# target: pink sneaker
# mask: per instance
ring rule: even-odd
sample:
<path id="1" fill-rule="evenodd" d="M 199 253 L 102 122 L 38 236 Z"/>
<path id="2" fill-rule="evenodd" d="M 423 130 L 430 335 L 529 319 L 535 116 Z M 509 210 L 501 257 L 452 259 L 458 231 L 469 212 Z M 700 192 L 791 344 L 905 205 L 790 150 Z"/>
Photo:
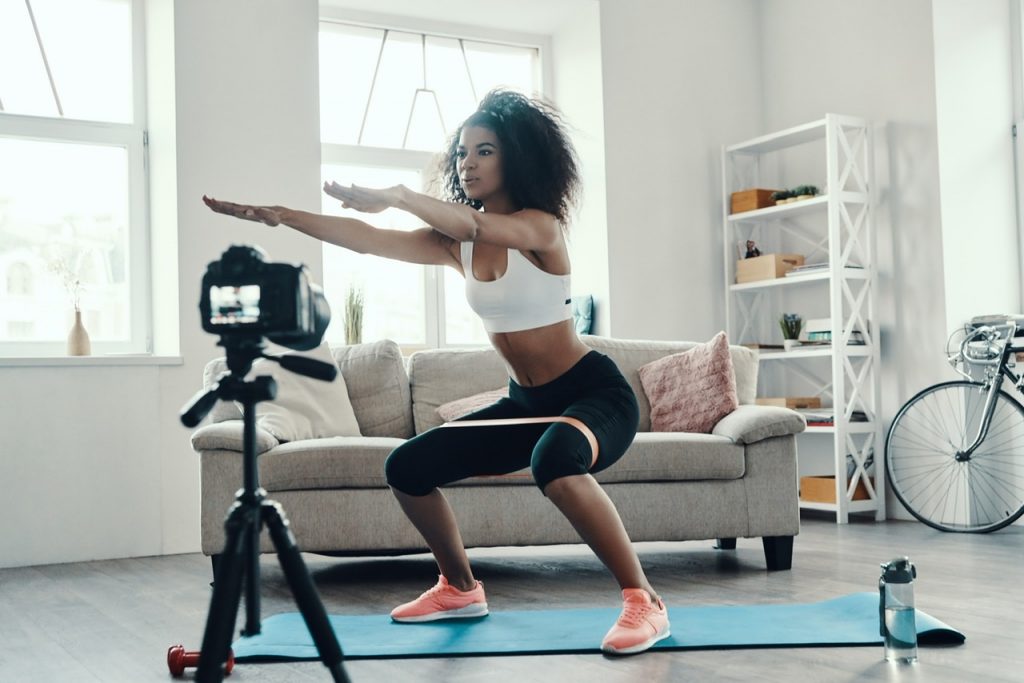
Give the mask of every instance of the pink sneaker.
<path id="1" fill-rule="evenodd" d="M 400 605 L 391 612 L 392 620 L 399 622 L 423 622 L 444 619 L 481 617 L 489 614 L 482 582 L 478 581 L 472 590 L 463 592 L 450 585 L 444 575 L 439 575 L 438 583 L 415 600 Z"/>
<path id="2" fill-rule="evenodd" d="M 601 651 L 611 654 L 632 654 L 645 651 L 661 640 L 670 636 L 670 630 L 667 609 L 660 599 L 656 605 L 646 590 L 633 588 L 622 590 L 624 602 L 623 610 L 615 625 L 609 630 L 602 642 Z"/>

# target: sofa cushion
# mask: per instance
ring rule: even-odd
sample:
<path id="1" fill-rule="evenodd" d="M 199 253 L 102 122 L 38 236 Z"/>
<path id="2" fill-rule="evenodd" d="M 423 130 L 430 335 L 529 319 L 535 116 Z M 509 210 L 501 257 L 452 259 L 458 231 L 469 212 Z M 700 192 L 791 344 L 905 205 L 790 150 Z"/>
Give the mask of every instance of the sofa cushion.
<path id="1" fill-rule="evenodd" d="M 312 489 L 361 488 L 387 488 L 384 473 L 384 461 L 393 449 L 402 444 L 405 440 L 392 437 L 364 437 L 335 437 L 292 442 L 283 444 L 260 456 L 260 484 L 269 491 Z"/>
<path id="2" fill-rule="evenodd" d="M 260 359 L 253 364 L 249 379 L 259 376 L 272 376 L 277 384 L 277 392 L 274 400 L 261 402 L 256 405 L 257 424 L 282 442 L 337 436 L 359 436 L 360 432 L 347 391 L 344 375 L 339 373 L 333 381 L 324 381 L 287 370 L 275 361 Z M 327 344 L 323 343 L 315 349 L 299 353 L 291 352 L 281 355 L 298 355 L 334 365 L 335 361 Z"/>
<path id="3" fill-rule="evenodd" d="M 336 437 L 281 444 L 260 457 L 261 485 L 269 491 L 350 488 L 386 488 L 384 462 L 388 455 L 403 440 L 381 437 Z M 740 479 L 745 472 L 744 447 L 722 436 L 690 434 L 644 433 L 638 435 L 626 453 L 616 464 L 595 476 L 600 483 Z M 473 477 L 452 486 L 505 485 L 534 485 L 530 470 L 526 468 L 507 475 Z"/>
<path id="4" fill-rule="evenodd" d="M 414 435 L 409 381 L 399 345 L 390 339 L 376 342 L 334 347 L 332 352 L 346 383 L 352 407 L 363 436 L 408 438 Z"/>
<path id="5" fill-rule="evenodd" d="M 607 355 L 616 363 L 636 393 L 640 411 L 640 431 L 646 432 L 651 430 L 650 413 L 650 405 L 644 393 L 638 371 L 640 367 L 667 355 L 684 351 L 696 346 L 697 342 L 684 342 L 632 340 L 586 335 L 580 337 L 586 345 Z M 740 346 L 730 346 L 729 349 L 736 379 L 738 401 L 740 405 L 755 404 L 758 369 L 758 354 L 756 350 Z"/>
<path id="6" fill-rule="evenodd" d="M 509 378 L 504 364 L 493 349 L 431 349 L 413 353 L 409 359 L 409 380 L 412 398 L 412 409 L 416 433 L 418 434 L 444 423 L 437 411 L 442 404 L 507 385 Z"/>
<path id="7" fill-rule="evenodd" d="M 393 340 L 383 340 L 375 342 L 345 346 L 331 347 L 331 353 L 344 379 L 351 406 L 362 435 L 408 438 L 414 435 L 409 382 L 400 348 Z M 213 423 L 242 418 L 241 412 L 233 402 L 219 401 L 210 412 L 209 421 Z M 204 370 L 204 388 L 208 389 L 227 368 L 224 356 L 209 362 Z"/>
<path id="8" fill-rule="evenodd" d="M 438 407 L 437 413 L 445 422 L 449 422 L 495 403 L 500 399 L 509 396 L 507 384 L 505 387 L 483 392 L 449 402 Z"/>
<path id="9" fill-rule="evenodd" d="M 737 408 L 735 377 L 725 332 L 720 332 L 708 343 L 698 345 L 686 351 L 664 357 L 640 367 L 638 371 L 644 391 L 651 406 L 651 431 L 710 433 L 717 422 Z"/>

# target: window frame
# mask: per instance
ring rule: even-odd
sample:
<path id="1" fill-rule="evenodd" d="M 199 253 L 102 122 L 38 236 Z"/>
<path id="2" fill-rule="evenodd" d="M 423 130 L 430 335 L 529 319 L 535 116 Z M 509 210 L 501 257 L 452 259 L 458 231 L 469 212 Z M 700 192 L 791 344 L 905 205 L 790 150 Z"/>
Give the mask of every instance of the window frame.
<path id="1" fill-rule="evenodd" d="M 127 341 L 92 340 L 92 355 L 117 354 L 151 354 L 153 350 L 151 301 L 152 297 L 150 238 L 148 206 L 148 141 L 146 95 L 146 61 L 144 0 L 128 0 L 131 14 L 132 70 L 132 123 L 120 123 L 0 112 L 0 136 L 30 141 L 85 144 L 89 145 L 118 147 L 126 150 L 128 187 L 128 220 L 126 265 L 130 322 Z M 62 357 L 66 352 L 66 343 L 62 341 L 0 341 L 0 358 Z"/>
<path id="2" fill-rule="evenodd" d="M 335 7 L 321 6 L 318 24 L 333 23 L 377 30 L 419 34 L 426 34 L 430 36 L 533 49 L 537 51 L 534 78 L 542 95 L 549 96 L 548 84 L 552 82 L 552 72 L 548 57 L 551 53 L 549 38 L 541 35 L 510 32 L 479 26 L 456 24 L 408 16 L 400 17 L 351 12 Z M 430 172 L 437 153 L 418 150 L 388 148 L 337 143 L 326 143 L 321 140 L 321 166 L 334 163 L 420 170 L 426 174 Z M 446 338 L 445 301 L 445 266 L 424 265 L 425 344 L 401 343 L 404 353 L 431 348 L 483 348 L 484 344 L 449 343 Z"/>

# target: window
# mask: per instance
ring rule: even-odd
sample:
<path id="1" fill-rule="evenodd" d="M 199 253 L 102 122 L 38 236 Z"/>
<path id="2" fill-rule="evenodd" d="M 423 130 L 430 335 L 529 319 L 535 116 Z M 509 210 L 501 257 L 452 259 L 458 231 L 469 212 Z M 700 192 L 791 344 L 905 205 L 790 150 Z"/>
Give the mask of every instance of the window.
<path id="1" fill-rule="evenodd" d="M 369 186 L 388 186 L 400 183 L 420 192 L 427 187 L 436 153 L 442 150 L 452 130 L 475 110 L 478 101 L 488 90 L 500 86 L 531 93 L 540 91 L 539 49 L 535 48 L 323 21 L 320 27 L 320 106 L 323 179 Z M 408 346 L 482 345 L 488 341 L 480 322 L 464 301 L 462 278 L 449 268 L 408 264 L 356 253 L 324 244 L 324 290 L 335 311 L 326 339 L 333 343 L 345 343 L 342 304 L 350 288 L 360 289 L 364 298 L 363 340 L 389 338 Z M 422 225 L 419 220 L 396 210 L 370 215 L 341 210 L 338 202 L 324 195 L 323 213 L 353 216 L 382 228 L 413 229 Z"/>
<path id="2" fill-rule="evenodd" d="M 5 0 L 0 3 L 0 356 L 61 355 L 77 303 L 96 352 L 143 352 L 147 350 L 148 278 L 145 211 L 144 126 L 140 0 Z"/>

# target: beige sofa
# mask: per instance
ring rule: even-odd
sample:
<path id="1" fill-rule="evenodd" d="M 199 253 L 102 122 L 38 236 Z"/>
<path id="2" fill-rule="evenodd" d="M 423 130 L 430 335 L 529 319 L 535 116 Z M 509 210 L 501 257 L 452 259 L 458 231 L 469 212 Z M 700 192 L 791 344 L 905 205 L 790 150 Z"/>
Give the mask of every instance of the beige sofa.
<path id="1" fill-rule="evenodd" d="M 640 384 L 638 368 L 660 357 L 688 349 L 694 343 L 622 340 L 584 335 L 583 342 L 614 359 L 633 387 L 640 403 L 640 431 L 623 459 L 597 476 L 618 509 L 633 541 L 673 541 L 719 539 L 719 548 L 735 548 L 735 538 L 762 538 L 768 570 L 791 567 L 793 537 L 799 532 L 798 489 L 795 434 L 806 428 L 802 416 L 787 409 L 754 405 L 758 363 L 755 351 L 730 346 L 741 406 L 719 422 L 711 434 L 650 432 L 650 407 Z M 493 350 L 427 350 L 404 359 L 396 343 L 384 341 L 331 349 L 346 385 L 362 436 L 321 438 L 281 443 L 269 433 L 257 427 L 260 481 L 270 497 L 282 504 L 302 551 L 347 555 L 391 555 L 426 551 L 422 540 L 404 516 L 384 481 L 383 460 L 402 440 L 442 423 L 436 409 L 447 402 L 502 386 L 508 381 L 504 366 Z M 480 477 L 446 487 L 445 493 L 454 508 L 467 547 L 543 545 L 581 542 L 574 530 L 535 486 L 527 470 L 518 476 Z M 201 460 L 202 550 L 216 561 L 224 541 L 222 522 L 242 482 L 241 414 L 234 403 L 219 402 L 207 423 L 193 434 L 192 443 Z M 225 368 L 222 358 L 207 365 L 204 380 L 208 388 Z M 264 532 L 261 551 L 274 551 Z M 486 457 L 486 444 L 481 444 L 481 457 Z"/>

